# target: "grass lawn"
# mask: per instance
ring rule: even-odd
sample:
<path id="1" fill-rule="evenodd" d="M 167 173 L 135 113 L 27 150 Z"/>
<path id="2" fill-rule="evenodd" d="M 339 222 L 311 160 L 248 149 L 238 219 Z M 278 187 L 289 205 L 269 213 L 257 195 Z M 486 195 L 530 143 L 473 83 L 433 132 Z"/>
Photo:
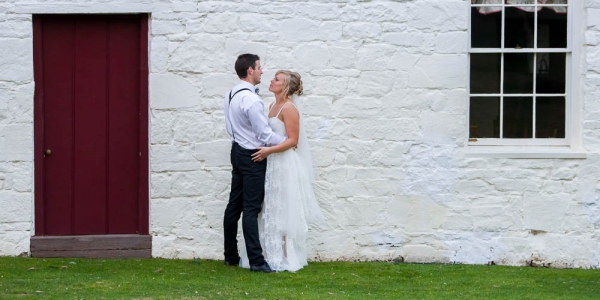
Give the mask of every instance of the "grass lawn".
<path id="1" fill-rule="evenodd" d="M 224 266 L 221 261 L 199 260 L 138 259 L 122 260 L 78 259 L 48 259 L 0 257 L 0 299 L 37 299 L 41 298 L 60 299 L 600 299 L 600 270 L 466 265 L 420 264 L 397 264 L 382 262 L 343 262 L 313 263 L 296 273 L 285 272 L 272 274 L 255 273 L 236 267 Z"/>

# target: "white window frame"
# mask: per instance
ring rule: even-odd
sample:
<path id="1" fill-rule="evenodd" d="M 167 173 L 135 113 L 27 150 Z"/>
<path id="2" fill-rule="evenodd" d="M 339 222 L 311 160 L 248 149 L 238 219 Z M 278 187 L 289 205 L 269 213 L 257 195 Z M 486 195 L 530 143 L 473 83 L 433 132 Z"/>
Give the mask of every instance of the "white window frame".
<path id="1" fill-rule="evenodd" d="M 517 4 L 513 5 L 505 4 L 495 4 L 473 5 L 469 2 L 469 19 L 468 26 L 469 34 L 468 45 L 469 53 L 548 53 L 553 52 L 566 53 L 565 114 L 565 139 L 547 139 L 526 138 L 518 139 L 497 138 L 469 139 L 470 111 L 470 98 L 480 96 L 516 96 L 525 94 L 470 94 L 470 59 L 467 67 L 469 76 L 467 99 L 466 146 L 466 154 L 474 156 L 485 156 L 523 158 L 585 158 L 586 154 L 582 147 L 582 121 L 581 116 L 582 64 L 584 64 L 581 53 L 582 52 L 585 28 L 583 15 L 584 9 L 582 1 L 576 0 L 569 0 L 567 6 L 567 48 L 538 50 L 536 42 L 534 48 L 521 49 L 501 48 L 471 48 L 471 15 L 472 7 L 478 7 L 482 6 L 497 7 L 502 6 L 503 11 L 505 7 L 524 6 L 538 7 L 536 0 L 534 4 Z M 504 39 L 504 26 L 505 18 L 502 18 L 501 38 Z M 541 94 L 545 96 L 563 96 L 563 94 Z M 501 80 L 503 80 L 504 67 L 501 63 Z M 537 30 L 534 30 L 534 39 L 537 40 Z M 546 6 L 559 6 L 561 5 L 542 4 Z M 535 26 L 537 26 L 537 13 L 536 15 Z M 533 122 L 535 128 L 535 118 Z"/>

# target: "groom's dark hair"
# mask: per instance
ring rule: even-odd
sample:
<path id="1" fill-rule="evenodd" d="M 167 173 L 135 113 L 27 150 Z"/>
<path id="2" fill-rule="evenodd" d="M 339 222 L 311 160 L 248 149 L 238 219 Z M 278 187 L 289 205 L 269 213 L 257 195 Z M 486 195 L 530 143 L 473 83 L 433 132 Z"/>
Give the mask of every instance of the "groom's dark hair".
<path id="1" fill-rule="evenodd" d="M 247 77 L 247 71 L 249 67 L 255 68 L 256 66 L 256 61 L 260 60 L 259 56 L 254 54 L 252 54 L 246 53 L 248 54 L 243 54 L 239 55 L 235 63 L 235 69 L 237 74 L 240 79 L 243 78 Z"/>

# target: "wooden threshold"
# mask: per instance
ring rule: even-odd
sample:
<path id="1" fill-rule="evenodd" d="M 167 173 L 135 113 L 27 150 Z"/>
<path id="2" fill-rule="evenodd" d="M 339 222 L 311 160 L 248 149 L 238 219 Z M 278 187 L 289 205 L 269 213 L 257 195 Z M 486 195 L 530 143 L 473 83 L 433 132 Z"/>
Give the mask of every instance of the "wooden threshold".
<path id="1" fill-rule="evenodd" d="M 86 235 L 64 236 L 33 236 L 30 240 L 30 251 L 32 257 L 49 258 L 151 258 L 152 237 L 149 235 L 143 235 L 128 234 L 124 235 Z"/>

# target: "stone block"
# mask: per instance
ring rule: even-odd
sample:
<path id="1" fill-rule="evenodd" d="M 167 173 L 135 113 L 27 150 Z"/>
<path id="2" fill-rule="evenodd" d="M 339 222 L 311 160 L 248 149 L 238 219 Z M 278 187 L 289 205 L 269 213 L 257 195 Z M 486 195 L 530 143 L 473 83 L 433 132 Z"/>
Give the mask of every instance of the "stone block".
<path id="1" fill-rule="evenodd" d="M 467 12 L 468 10 L 468 3 L 464 1 L 431 1 L 426 5 L 417 5 L 411 6 L 408 10 L 408 25 L 412 28 L 426 31 L 431 30 L 442 32 L 463 30 L 467 30 L 468 24 Z"/>
<path id="2" fill-rule="evenodd" d="M 185 28 L 185 27 L 181 22 L 176 20 L 174 21 L 169 21 L 156 20 L 152 21 L 152 27 L 151 25 L 153 35 L 169 35 L 176 34 L 184 32 Z"/>
<path id="3" fill-rule="evenodd" d="M 10 94 L 9 90 L 5 89 L 0 89 L 0 111 L 3 111 L 9 108 L 9 100 Z"/>
<path id="4" fill-rule="evenodd" d="M 324 41 L 331 40 L 338 40 L 342 35 L 342 23 L 338 22 L 332 22 L 328 21 L 324 22 L 316 22 L 313 20 L 305 18 L 292 18 L 283 20 L 279 25 L 278 35 L 281 40 L 285 41 L 300 42 L 304 42 L 318 40 Z"/>
<path id="5" fill-rule="evenodd" d="M 150 103 L 151 109 L 168 109 L 190 107 L 198 105 L 200 101 L 200 97 L 197 88 L 184 78 L 180 76 L 171 74 L 150 74 Z"/>
<path id="6" fill-rule="evenodd" d="M 406 245 L 402 247 L 400 252 L 405 262 L 414 263 L 448 263 L 451 261 L 449 257 L 450 255 L 449 251 L 441 249 L 436 249 L 432 247 L 425 245 Z"/>
<path id="7" fill-rule="evenodd" d="M 171 176 L 172 183 L 171 190 L 174 197 L 194 197 L 215 195 L 216 191 L 214 188 L 215 182 L 209 171 L 186 171 L 184 172 L 174 172 Z"/>
<path id="8" fill-rule="evenodd" d="M 363 71 L 360 75 L 356 80 L 351 81 L 350 87 L 353 87 L 349 90 L 352 91 L 363 97 L 380 97 L 385 95 L 389 93 L 393 88 L 397 78 L 397 74 L 393 72 L 387 71 L 377 72 L 379 71 Z M 348 92 L 344 93 L 348 95 Z"/>
<path id="9" fill-rule="evenodd" d="M 360 120 L 362 119 L 354 120 L 350 123 L 350 129 L 353 137 L 357 138 L 364 141 L 373 140 L 402 141 L 411 140 L 415 140 L 420 137 L 422 133 L 416 120 L 401 118 L 403 119 L 398 119 Z"/>
<path id="10" fill-rule="evenodd" d="M 423 112 L 421 115 L 421 122 L 420 127 L 422 128 L 423 140 L 435 142 L 437 144 L 453 144 L 457 136 L 462 136 L 466 130 L 465 117 L 461 115 L 453 115 L 437 112 Z"/>
<path id="11" fill-rule="evenodd" d="M 0 161 L 33 161 L 33 124 L 15 124 L 13 125 L 0 125 Z"/>
<path id="12" fill-rule="evenodd" d="M 29 253 L 30 246 L 29 239 L 31 235 L 29 231 L 15 231 L 11 232 L 0 232 L 0 252 L 4 256 L 23 256 Z"/>
<path id="13" fill-rule="evenodd" d="M 268 15 L 257 13 L 249 13 L 245 14 L 241 14 L 239 17 L 239 23 L 244 25 L 240 29 L 244 31 L 251 32 L 266 32 L 271 33 L 275 31 L 277 26 L 274 23 L 275 19 Z M 251 53 L 255 52 L 249 51 Z"/>
<path id="14" fill-rule="evenodd" d="M 166 198 L 170 198 L 172 195 L 171 190 L 171 186 L 172 182 L 168 173 L 152 173 L 150 176 L 150 199 Z"/>
<path id="15" fill-rule="evenodd" d="M 388 205 L 387 209 L 386 224 L 394 225 L 404 229 L 408 234 L 427 233 L 434 232 L 440 229 L 448 213 L 446 208 L 426 197 L 404 196 L 394 196 Z"/>
<path id="16" fill-rule="evenodd" d="M 436 42 L 435 52 L 443 54 L 462 54 L 468 52 L 468 46 L 469 36 L 468 32 L 464 31 L 460 31 L 458 32 L 450 32 L 441 34 L 437 37 Z"/>
<path id="17" fill-rule="evenodd" d="M 0 38 L 0 53 L 4 53 L 0 57 L 0 65 L 2 68 L 2 72 L 0 72 L 0 81 L 16 81 L 14 82 L 31 81 L 33 78 L 33 54 L 32 39 L 28 38 Z"/>
<path id="18" fill-rule="evenodd" d="M 359 48 L 356 55 L 356 60 L 355 64 L 356 68 L 365 71 L 380 71 L 387 70 L 390 63 L 390 58 L 394 55 L 397 50 L 397 47 L 389 45 L 381 44 L 376 44 L 374 45 L 365 45 Z M 379 55 L 371 55 L 376 52 Z"/>
<path id="19" fill-rule="evenodd" d="M 32 162 L 17 163 L 17 171 L 6 174 L 4 178 L 4 188 L 10 190 L 18 192 L 29 192 L 33 191 L 33 169 Z"/>
<path id="20" fill-rule="evenodd" d="M 335 76 L 325 76 L 321 78 L 311 86 L 311 94 L 315 94 L 325 96 L 338 96 L 343 95 L 348 93 L 349 87 L 349 80 L 346 78 Z"/>
<path id="21" fill-rule="evenodd" d="M 329 62 L 329 66 L 336 68 L 342 69 L 351 68 L 355 66 L 356 55 L 357 49 L 354 47 L 349 47 L 329 46 L 328 48 L 331 54 Z"/>
<path id="22" fill-rule="evenodd" d="M 0 190 L 0 205 L 2 208 L 0 211 L 0 223 L 28 222 L 32 222 L 33 210 L 33 197 L 32 193 L 21 193 L 13 191 L 4 190 Z"/>
<path id="23" fill-rule="evenodd" d="M 220 50 L 224 53 L 224 57 L 227 61 L 226 68 L 223 70 L 231 71 L 233 76 L 236 79 L 235 84 L 240 79 L 235 75 L 234 64 L 236 59 L 240 54 L 249 53 L 253 53 L 258 55 L 261 59 L 261 65 L 264 72 L 268 64 L 264 61 L 268 58 L 266 56 L 268 52 L 268 44 L 263 42 L 256 42 L 251 40 L 241 39 L 229 38 L 224 41 L 225 43 L 225 49 Z M 263 74 L 263 80 L 265 80 L 265 74 Z M 270 80 L 269 76 L 266 78 Z"/>
<path id="24" fill-rule="evenodd" d="M 174 12 L 193 12 L 197 11 L 198 7 L 198 3 L 190 1 L 191 2 L 175 2 L 172 4 L 172 8 Z"/>
<path id="25" fill-rule="evenodd" d="M 380 24 L 376 23 L 360 22 L 350 23 L 343 27 L 343 37 L 351 39 L 361 39 L 378 38 L 382 32 L 382 28 Z"/>
<path id="26" fill-rule="evenodd" d="M 185 171 L 198 170 L 202 168 L 202 164 L 194 157 L 193 145 L 172 145 L 151 145 L 150 154 L 151 172 L 174 171 Z"/>
<path id="27" fill-rule="evenodd" d="M 235 61 L 235 57 L 227 57 L 224 52 L 226 39 L 224 36 L 199 33 L 192 36 L 183 42 L 175 44 L 171 51 L 169 70 L 191 73 L 211 73 L 218 72 L 222 73 L 228 70 L 232 70 L 232 66 Z M 210 54 L 210 59 L 202 59 L 208 54 Z"/>
<path id="28" fill-rule="evenodd" d="M 586 31 L 585 34 L 585 44 L 591 46 L 597 46 L 600 40 L 600 32 Z"/>
<path id="29" fill-rule="evenodd" d="M 173 129 L 173 123 L 175 119 L 175 114 L 171 111 L 164 111 L 153 109 L 150 114 L 150 136 L 151 144 L 166 144 L 170 143 L 173 139 L 174 134 Z"/>
<path id="30" fill-rule="evenodd" d="M 208 74 L 202 77 L 202 82 L 203 94 L 212 97 L 216 97 L 221 99 L 220 107 L 222 110 L 222 104 L 223 98 L 231 89 L 234 86 L 239 82 L 239 78 L 230 74 Z"/>
<path id="31" fill-rule="evenodd" d="M 432 55 L 430 56 L 423 56 L 415 65 L 413 69 L 409 71 L 408 83 L 409 87 L 416 88 L 437 88 L 446 89 L 465 88 L 468 80 L 467 71 L 467 60 L 465 55 Z"/>
<path id="32" fill-rule="evenodd" d="M 196 143 L 194 146 L 194 157 L 199 161 L 206 167 L 229 167 L 231 164 L 230 160 L 231 142 L 228 138 L 227 140 L 221 140 L 205 142 Z"/>
<path id="33" fill-rule="evenodd" d="M 392 45 L 403 47 L 413 47 L 421 49 L 432 49 L 435 44 L 435 35 L 431 33 L 417 32 L 393 32 L 389 33 L 384 33 L 381 38 L 383 41 L 388 43 Z"/>
<path id="34" fill-rule="evenodd" d="M 151 36 L 150 57 L 150 62 L 151 73 L 166 73 L 168 68 L 168 61 L 169 57 L 168 48 L 169 41 L 167 37 L 161 36 Z"/>
<path id="35" fill-rule="evenodd" d="M 314 43 L 299 44 L 294 50 L 292 55 L 295 61 L 296 66 L 299 70 L 308 71 L 315 69 L 321 69 L 325 66 L 327 66 L 331 56 L 331 55 L 326 43 Z"/>
<path id="36" fill-rule="evenodd" d="M 343 229 L 321 232 L 315 233 L 315 238 L 321 242 L 317 242 L 313 250 L 318 258 L 319 259 L 327 260 L 340 259 L 352 259 L 352 253 L 358 252 L 358 246 L 353 242 L 354 238 L 354 234 L 347 228 Z"/>
<path id="37" fill-rule="evenodd" d="M 174 140 L 177 142 L 186 143 L 195 143 L 214 139 L 216 131 L 220 129 L 224 130 L 224 125 L 215 123 L 203 111 L 199 113 L 179 113 L 173 123 Z"/>
<path id="38" fill-rule="evenodd" d="M 523 220 L 525 229 L 546 232 L 562 232 L 563 223 L 567 221 L 565 212 L 572 203 L 570 196 L 563 194 L 553 195 L 549 195 L 530 193 L 525 193 L 523 196 Z"/>
<path id="39" fill-rule="evenodd" d="M 302 109 L 303 109 L 302 113 L 305 118 L 305 123 L 308 116 L 330 116 L 333 114 L 332 109 L 332 102 L 331 97 L 325 97 L 314 95 L 304 96 L 300 98 L 302 102 Z"/>
<path id="40" fill-rule="evenodd" d="M 412 68 L 419 59 L 420 55 L 413 54 L 401 52 L 395 52 L 392 56 L 387 65 L 388 68 L 394 70 L 407 71 L 412 69 Z"/>
<path id="41" fill-rule="evenodd" d="M 193 198 L 171 198 L 169 199 L 156 199 L 152 200 L 150 213 L 151 227 L 157 230 L 168 232 L 173 230 L 177 227 L 182 226 L 182 223 L 191 223 L 198 222 L 199 215 L 198 206 L 198 201 Z"/>
<path id="42" fill-rule="evenodd" d="M 338 18 L 340 11 L 335 3 L 323 3 L 307 2 L 302 5 L 295 5 L 291 1 L 290 4 L 286 5 L 287 10 L 278 13 L 296 14 L 300 15 L 304 17 L 317 19 L 322 20 L 334 20 Z"/>
<path id="43" fill-rule="evenodd" d="M 572 168 L 561 168 L 552 173 L 552 174 L 550 178 L 553 180 L 572 180 L 576 175 L 576 170 Z"/>
<path id="44" fill-rule="evenodd" d="M 239 17 L 235 14 L 230 12 L 228 13 L 220 13 L 208 14 L 205 21 L 204 26 L 204 31 L 208 33 L 230 33 L 236 31 L 238 28 L 238 21 Z"/>
<path id="45" fill-rule="evenodd" d="M 7 38 L 32 38 L 32 25 L 31 20 L 7 20 L 9 21 L 4 21 L 0 27 L 0 37 Z"/>
<path id="46" fill-rule="evenodd" d="M 600 9 L 594 8 L 588 8 L 587 11 L 587 27 L 592 27 L 596 29 L 596 30 L 600 30 Z"/>
<path id="47" fill-rule="evenodd" d="M 407 17 L 407 6 L 406 2 L 387 2 L 383 3 L 373 2 L 366 2 L 360 1 L 363 3 L 357 3 L 357 5 L 346 5 L 342 11 L 340 16 L 340 20 L 346 23 L 361 22 L 371 22 L 375 23 L 392 22 L 402 23 L 406 21 Z"/>

